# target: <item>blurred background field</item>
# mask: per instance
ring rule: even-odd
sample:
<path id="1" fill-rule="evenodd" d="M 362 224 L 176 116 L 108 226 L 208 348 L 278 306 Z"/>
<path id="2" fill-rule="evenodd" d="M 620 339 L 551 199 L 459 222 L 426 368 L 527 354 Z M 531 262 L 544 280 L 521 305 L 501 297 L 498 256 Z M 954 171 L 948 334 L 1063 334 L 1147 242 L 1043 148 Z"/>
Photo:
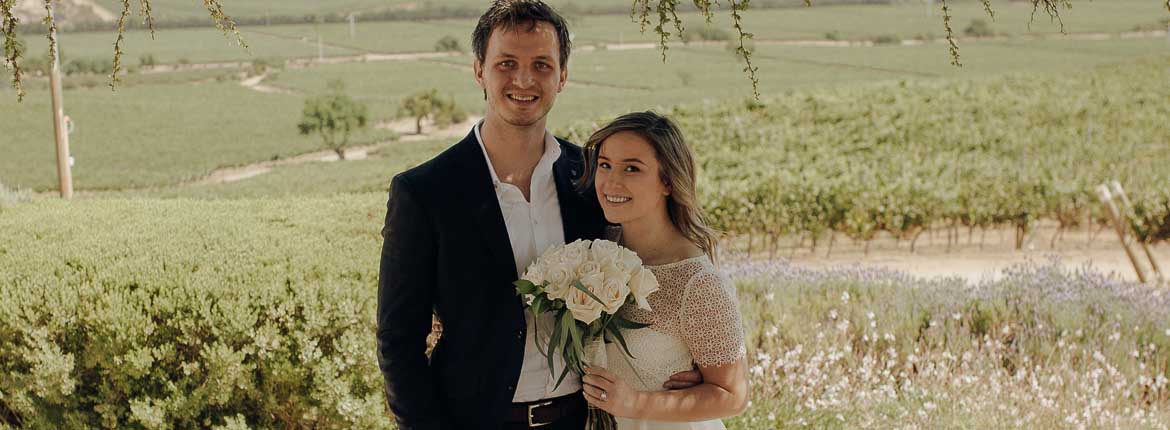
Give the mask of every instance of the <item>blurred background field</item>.
<path id="1" fill-rule="evenodd" d="M 995 20 L 975 1 L 949 2 L 964 66 L 951 66 L 938 2 L 872 3 L 754 1 L 744 19 L 762 96 L 755 100 L 725 9 L 708 26 L 693 9 L 682 13 L 685 42 L 672 40 L 664 63 L 655 33 L 641 32 L 626 0 L 549 2 L 565 11 L 574 32 L 569 83 L 550 115 L 549 129 L 576 142 L 621 112 L 653 109 L 679 120 L 700 161 L 700 196 L 712 223 L 725 232 L 725 269 L 737 282 L 750 336 L 754 405 L 729 428 L 1168 428 L 1167 354 L 1170 332 L 1164 289 L 1138 284 L 1093 189 L 1104 180 L 1120 180 L 1134 201 L 1133 229 L 1168 269 L 1170 230 L 1170 12 L 1158 1 L 1118 0 L 1081 2 L 1061 11 L 1064 28 L 1024 2 L 993 2 Z M 0 88 L 0 296 L 0 424 L 0 428 L 389 428 L 371 347 L 377 260 L 389 181 L 395 174 L 427 160 L 465 135 L 482 114 L 483 100 L 471 74 L 470 36 L 481 1 L 225 2 L 249 48 L 213 28 L 199 3 L 153 0 L 159 30 L 153 37 L 136 22 L 127 33 L 122 81 L 110 91 L 114 26 L 88 4 L 118 13 L 120 1 L 74 1 L 61 36 L 66 111 L 73 121 L 74 201 L 58 201 L 43 27 L 26 24 L 20 36 L 28 51 L 24 102 L 7 85 Z M 343 94 L 366 109 L 366 125 L 350 135 L 344 161 L 316 135 L 297 130 L 308 101 Z M 429 89 L 449 110 L 419 120 L 403 106 Z"/>

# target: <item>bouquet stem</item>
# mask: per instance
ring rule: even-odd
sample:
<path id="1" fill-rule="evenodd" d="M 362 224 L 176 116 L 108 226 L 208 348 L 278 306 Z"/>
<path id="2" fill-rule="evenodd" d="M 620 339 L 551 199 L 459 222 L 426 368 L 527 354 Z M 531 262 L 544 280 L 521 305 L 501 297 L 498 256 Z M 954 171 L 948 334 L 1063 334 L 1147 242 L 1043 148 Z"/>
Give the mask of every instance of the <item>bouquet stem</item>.
<path id="1" fill-rule="evenodd" d="M 584 352 L 584 360 L 587 366 L 594 367 L 607 367 L 608 363 L 604 335 L 594 338 L 585 345 Z M 592 405 L 587 405 L 588 413 L 586 429 L 591 430 L 616 430 L 616 420 L 612 415 L 605 411 Z"/>

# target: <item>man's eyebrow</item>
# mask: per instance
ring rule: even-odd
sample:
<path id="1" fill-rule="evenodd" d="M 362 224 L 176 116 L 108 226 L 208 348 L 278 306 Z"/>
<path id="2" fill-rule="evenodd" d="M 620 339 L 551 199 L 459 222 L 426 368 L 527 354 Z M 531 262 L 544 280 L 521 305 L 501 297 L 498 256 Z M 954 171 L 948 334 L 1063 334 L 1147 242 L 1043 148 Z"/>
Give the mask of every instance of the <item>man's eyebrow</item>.
<path id="1" fill-rule="evenodd" d="M 516 59 L 521 58 L 514 54 L 504 52 L 499 54 L 500 57 L 511 59 Z M 552 61 L 552 57 L 547 55 L 540 55 L 533 57 L 535 60 Z"/>

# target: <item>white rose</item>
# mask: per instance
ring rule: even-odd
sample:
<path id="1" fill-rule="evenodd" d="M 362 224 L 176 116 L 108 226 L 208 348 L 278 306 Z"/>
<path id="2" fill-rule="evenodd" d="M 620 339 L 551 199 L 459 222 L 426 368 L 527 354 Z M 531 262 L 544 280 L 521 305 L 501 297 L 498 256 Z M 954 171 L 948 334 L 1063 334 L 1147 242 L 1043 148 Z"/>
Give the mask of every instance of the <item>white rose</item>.
<path id="1" fill-rule="evenodd" d="M 545 280 L 545 274 L 542 266 L 534 262 L 526 269 L 524 276 L 520 279 L 528 281 L 538 286 L 542 285 Z"/>
<path id="2" fill-rule="evenodd" d="M 578 264 L 586 259 L 589 248 L 589 242 L 581 240 L 578 240 L 564 246 L 559 255 L 560 260 Z"/>
<path id="3" fill-rule="evenodd" d="M 591 323 L 600 317 L 604 307 L 602 303 L 595 300 L 583 291 L 570 286 L 570 291 L 566 299 L 566 308 L 570 311 L 574 318 L 587 324 Z M 582 285 L 595 294 L 603 287 L 604 277 L 599 273 L 595 273 L 581 279 Z"/>
<path id="4" fill-rule="evenodd" d="M 623 268 L 619 263 L 619 262 L 611 260 L 606 262 L 601 265 L 601 271 L 607 280 L 611 279 L 618 280 L 621 284 L 627 284 L 631 277 L 631 273 Z"/>
<path id="5" fill-rule="evenodd" d="M 578 251 L 584 252 L 588 250 L 591 246 L 593 241 L 581 239 L 574 240 L 575 241 L 565 245 L 566 248 L 571 249 Z"/>
<path id="6" fill-rule="evenodd" d="M 555 244 L 550 246 L 538 257 L 538 261 L 556 256 L 559 253 L 563 251 L 564 245 L 562 244 Z"/>
<path id="7" fill-rule="evenodd" d="M 575 273 L 566 265 L 560 264 L 547 268 L 545 279 L 549 284 L 545 289 L 550 298 L 566 300 L 570 292 L 573 288 L 571 284 L 576 278 Z"/>
<path id="8" fill-rule="evenodd" d="M 621 247 L 614 242 L 605 240 L 595 240 L 590 250 L 594 261 L 596 261 L 600 263 L 614 260 L 618 258 L 620 253 Z"/>
<path id="9" fill-rule="evenodd" d="M 600 289 L 596 293 L 601 300 L 605 312 L 611 315 L 615 315 L 624 304 L 631 291 L 622 279 L 608 278 L 603 283 Z"/>
<path id="10" fill-rule="evenodd" d="M 595 273 L 602 273 L 602 267 L 596 262 L 590 260 L 586 260 L 578 265 L 575 270 L 578 277 L 583 278 L 588 275 Z"/>
<path id="11" fill-rule="evenodd" d="M 631 279 L 629 283 L 629 287 L 631 292 L 634 296 L 639 308 L 649 311 L 651 310 L 647 299 L 649 295 L 659 289 L 659 285 L 657 279 L 651 271 L 642 267 Z"/>
<path id="12" fill-rule="evenodd" d="M 643 262 L 637 254 L 631 250 L 624 248 L 622 248 L 619 254 L 619 263 L 623 269 L 632 276 L 642 268 Z"/>

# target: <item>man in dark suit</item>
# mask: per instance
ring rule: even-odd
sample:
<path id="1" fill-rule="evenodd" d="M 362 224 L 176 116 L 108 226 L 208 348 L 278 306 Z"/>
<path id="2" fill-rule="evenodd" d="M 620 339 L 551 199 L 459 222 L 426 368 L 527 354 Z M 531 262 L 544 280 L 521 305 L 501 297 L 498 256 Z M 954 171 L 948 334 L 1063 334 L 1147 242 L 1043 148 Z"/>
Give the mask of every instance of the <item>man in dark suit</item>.
<path id="1" fill-rule="evenodd" d="M 601 237 L 606 223 L 593 192 L 575 192 L 574 181 L 584 173 L 581 148 L 553 136 L 546 129 L 546 116 L 566 82 L 570 43 L 565 21 L 543 2 L 532 0 L 496 0 L 481 18 L 473 34 L 475 78 L 486 96 L 485 117 L 463 140 L 422 165 L 397 175 L 392 182 L 385 227 L 379 282 L 377 352 L 390 408 L 403 430 L 540 428 L 547 429 L 584 429 L 586 411 L 579 380 L 570 377 L 558 386 L 555 379 L 565 364 L 557 358 L 552 369 L 535 347 L 534 328 L 552 324 L 526 311 L 512 284 L 535 258 L 550 246 Z M 432 312 L 444 328 L 428 362 L 425 340 L 432 327 Z M 696 372 L 690 372 L 679 379 L 696 379 Z"/>

